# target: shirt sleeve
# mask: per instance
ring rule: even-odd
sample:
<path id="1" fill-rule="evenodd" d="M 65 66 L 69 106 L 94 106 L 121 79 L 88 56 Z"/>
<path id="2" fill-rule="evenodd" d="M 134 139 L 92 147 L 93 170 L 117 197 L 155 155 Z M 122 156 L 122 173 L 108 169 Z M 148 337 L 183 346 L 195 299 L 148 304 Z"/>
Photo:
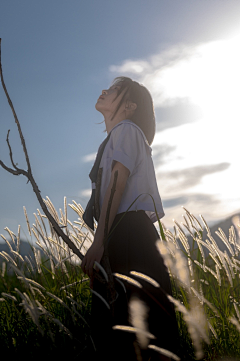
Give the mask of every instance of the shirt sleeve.
<path id="1" fill-rule="evenodd" d="M 142 154 L 144 147 L 144 140 L 142 135 L 140 131 L 133 125 L 127 123 L 123 123 L 117 127 L 113 132 L 112 136 L 113 142 L 113 155 L 112 159 L 113 161 L 112 166 L 114 165 L 114 161 L 117 161 L 124 165 L 130 172 L 130 176 L 135 168 L 141 161 Z"/>

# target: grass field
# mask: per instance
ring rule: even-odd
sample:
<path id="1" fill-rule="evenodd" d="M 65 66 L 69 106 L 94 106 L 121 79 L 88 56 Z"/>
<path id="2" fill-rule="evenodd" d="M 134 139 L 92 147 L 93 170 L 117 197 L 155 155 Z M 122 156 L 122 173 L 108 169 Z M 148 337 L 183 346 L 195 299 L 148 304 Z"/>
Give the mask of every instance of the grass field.
<path id="1" fill-rule="evenodd" d="M 95 350 L 90 328 L 91 294 L 88 280 L 81 271 L 79 261 L 66 244 L 62 242 L 48 223 L 47 219 L 39 211 L 31 228 L 27 219 L 29 236 L 39 247 L 33 247 L 33 257 L 22 257 L 19 252 L 21 227 L 16 235 L 6 228 L 6 234 L 1 236 L 8 245 L 8 252 L 1 252 L 0 313 L 0 339 L 2 351 L 7 351 L 9 355 L 23 354 L 27 357 L 66 356 L 74 359 L 89 360 L 93 359 Z M 172 301 L 175 306 L 182 348 L 188 360 L 204 359 L 208 361 L 229 359 L 229 357 L 240 359 L 240 271 L 240 244 L 233 226 L 229 229 L 229 234 L 225 235 L 222 230 L 213 235 L 203 217 L 199 220 L 185 210 L 184 224 L 175 223 L 173 234 L 162 224 L 164 235 L 157 245 L 170 272 L 173 291 Z M 58 214 L 49 199 L 45 201 L 51 213 L 72 240 L 84 254 L 93 240 L 94 234 L 82 221 L 83 208 L 75 202 L 69 206 L 75 211 L 77 220 L 72 223 L 67 219 L 67 205 L 64 199 L 64 211 L 60 210 Z M 228 250 L 223 252 L 219 247 L 219 242 L 223 242 Z M 203 237 L 204 231 L 208 236 Z"/>

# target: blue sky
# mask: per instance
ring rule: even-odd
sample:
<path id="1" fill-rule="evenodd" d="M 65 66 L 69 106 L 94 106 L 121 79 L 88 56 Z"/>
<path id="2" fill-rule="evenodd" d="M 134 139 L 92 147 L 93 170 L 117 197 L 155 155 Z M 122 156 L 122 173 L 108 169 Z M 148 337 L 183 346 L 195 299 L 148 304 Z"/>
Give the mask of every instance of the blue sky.
<path id="1" fill-rule="evenodd" d="M 105 136 L 102 116 L 94 107 L 101 90 L 109 86 L 115 76 L 128 75 L 146 85 L 152 92 L 156 110 L 157 132 L 153 148 L 154 161 L 160 193 L 162 197 L 166 215 L 163 220 L 168 227 L 174 218 L 181 221 L 182 205 L 196 215 L 202 213 L 210 223 L 239 211 L 240 194 L 237 183 L 237 135 L 236 128 L 239 123 L 239 114 L 234 99 L 237 89 L 233 86 L 239 78 L 239 70 L 233 60 L 238 58 L 240 27 L 240 2 L 236 0 L 161 0 L 83 1 L 63 0 L 19 1 L 5 0 L 0 3 L 0 36 L 2 40 L 2 64 L 5 81 L 20 121 L 27 146 L 34 176 L 43 197 L 49 196 L 57 209 L 63 208 L 63 196 L 70 204 L 73 199 L 85 207 L 88 197 L 90 182 L 88 176 L 94 155 Z M 0 168 L 0 233 L 4 233 L 4 227 L 9 227 L 13 232 L 17 232 L 18 223 L 22 225 L 22 237 L 27 231 L 23 210 L 25 205 L 32 224 L 34 220 L 33 213 L 40 207 L 30 186 L 22 176 L 16 177 Z M 15 161 L 25 169 L 25 163 L 13 117 L 1 87 L 0 92 L 0 159 L 10 166 L 6 140 L 7 129 L 11 129 L 10 136 Z M 220 89 L 226 89 L 210 101 L 211 95 Z M 225 91 L 231 95 L 223 108 L 226 97 Z M 70 213 L 72 221 L 76 215 Z"/>

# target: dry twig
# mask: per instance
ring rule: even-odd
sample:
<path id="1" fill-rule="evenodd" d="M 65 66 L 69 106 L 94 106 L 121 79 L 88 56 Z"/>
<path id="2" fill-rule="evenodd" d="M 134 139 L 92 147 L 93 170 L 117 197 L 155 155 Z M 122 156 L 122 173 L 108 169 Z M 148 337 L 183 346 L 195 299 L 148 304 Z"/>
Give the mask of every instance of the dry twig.
<path id="1" fill-rule="evenodd" d="M 19 121 L 12 102 L 8 93 L 4 80 L 2 71 L 1 56 L 1 37 L 0 39 L 0 74 L 2 85 L 10 107 L 12 111 L 18 130 L 25 157 L 27 164 L 27 170 L 21 169 L 17 167 L 16 163 L 14 163 L 12 151 L 9 139 L 10 130 L 8 130 L 7 138 L 6 140 L 8 145 L 10 156 L 11 163 L 13 168 L 8 167 L 4 162 L 0 160 L 0 164 L 5 170 L 14 175 L 24 175 L 28 180 L 31 184 L 34 192 L 38 200 L 43 211 L 47 217 L 55 231 L 57 233 L 73 252 L 75 254 L 83 261 L 84 256 L 70 239 L 63 231 L 62 229 L 55 220 L 49 211 L 41 196 L 40 191 L 32 174 L 31 166 L 25 142 Z M 95 271 L 95 276 L 102 284 L 107 282 Z M 108 274 L 110 280 L 112 279 L 112 275 Z M 111 272 L 107 266 L 107 273 Z M 114 295 L 114 291 L 109 293 Z M 110 305 L 113 300 L 109 300 Z M 110 287 L 110 285 L 107 286 Z"/>

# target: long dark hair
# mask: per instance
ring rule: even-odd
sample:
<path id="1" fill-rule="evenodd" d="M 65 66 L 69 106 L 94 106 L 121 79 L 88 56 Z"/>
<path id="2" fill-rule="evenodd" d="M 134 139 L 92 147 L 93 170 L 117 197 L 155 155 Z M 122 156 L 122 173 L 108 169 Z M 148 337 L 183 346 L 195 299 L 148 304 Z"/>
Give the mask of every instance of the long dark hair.
<path id="1" fill-rule="evenodd" d="M 120 107 L 126 100 L 130 100 L 131 102 L 136 103 L 137 107 L 133 114 L 127 118 L 131 120 L 137 125 L 138 125 L 145 135 L 150 146 L 153 141 L 155 134 L 156 125 L 155 124 L 155 116 L 153 103 L 151 95 L 147 88 L 135 81 L 130 78 L 121 76 L 114 79 L 112 85 L 121 85 L 117 96 L 115 99 L 122 94 L 123 95 L 114 113 L 112 118 L 114 118 Z"/>

